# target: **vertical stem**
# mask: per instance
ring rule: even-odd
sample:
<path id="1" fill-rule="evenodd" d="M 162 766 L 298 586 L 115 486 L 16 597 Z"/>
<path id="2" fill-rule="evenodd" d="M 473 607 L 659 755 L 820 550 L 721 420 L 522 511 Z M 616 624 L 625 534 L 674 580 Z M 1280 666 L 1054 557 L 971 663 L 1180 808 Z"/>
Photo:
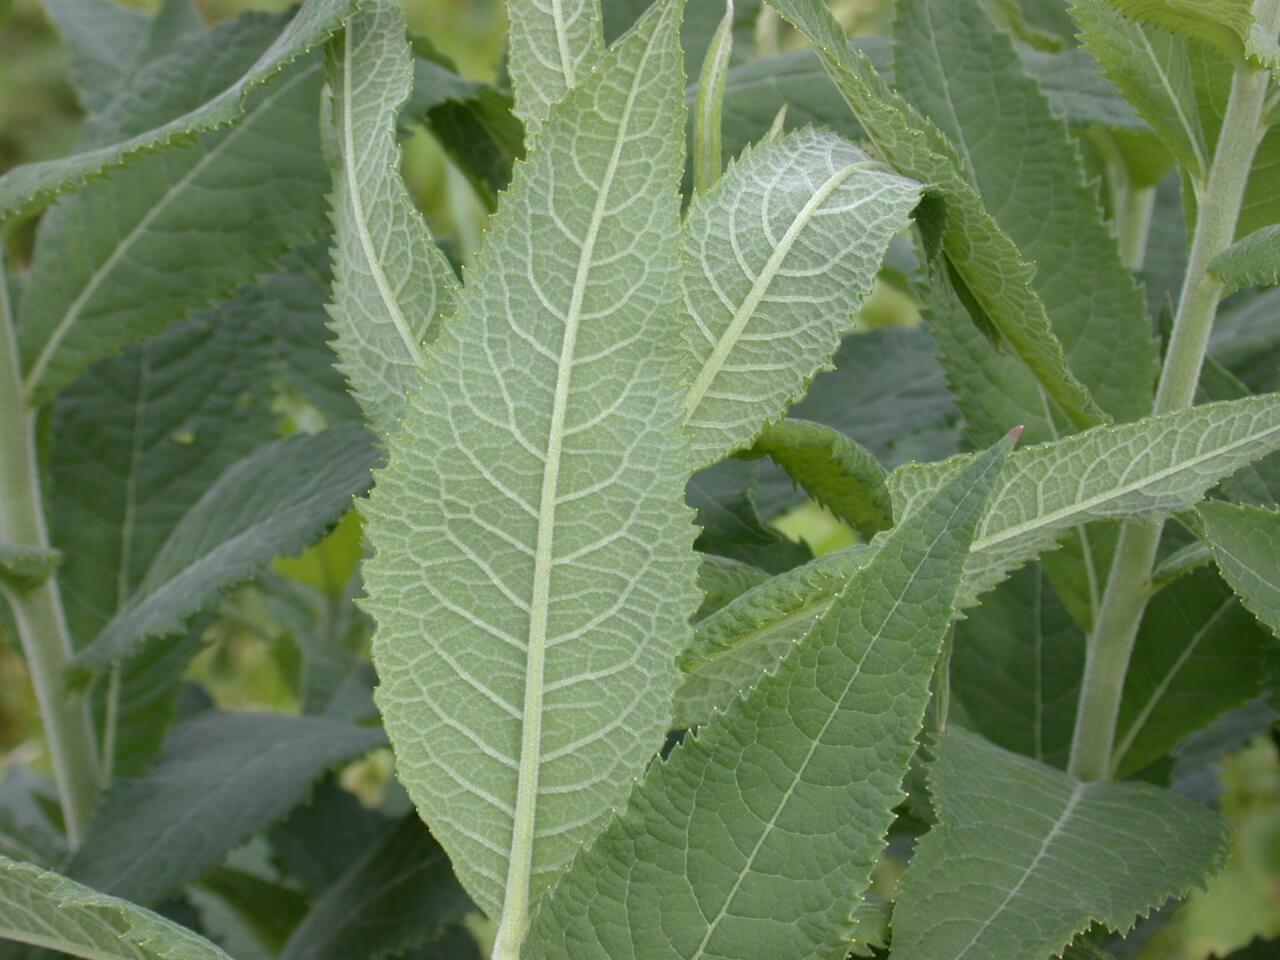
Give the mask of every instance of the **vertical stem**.
<path id="1" fill-rule="evenodd" d="M 86 698 L 69 695 L 62 678 L 72 650 L 56 578 L 52 574 L 42 583 L 26 590 L 0 582 L 0 592 L 11 606 L 39 705 L 41 717 L 52 760 L 68 839 L 73 848 L 77 845 L 97 794 L 97 751 Z M 35 411 L 28 407 L 23 396 L 21 370 L 2 259 L 0 263 L 0 541 L 49 550 L 35 444 Z"/>
<path id="2" fill-rule="evenodd" d="M 1232 244 L 1253 159 L 1266 127 L 1262 124 L 1270 73 L 1241 61 L 1236 68 L 1230 99 L 1207 182 L 1203 185 L 1187 272 L 1153 410 L 1157 415 L 1189 407 L 1193 401 L 1223 286 L 1209 271 L 1209 263 Z M 1070 772 L 1084 780 L 1104 779 L 1112 774 L 1112 753 L 1124 682 L 1138 629 L 1150 594 L 1151 576 L 1163 524 L 1128 524 L 1122 529 L 1101 609 L 1090 640 L 1073 739 Z"/>

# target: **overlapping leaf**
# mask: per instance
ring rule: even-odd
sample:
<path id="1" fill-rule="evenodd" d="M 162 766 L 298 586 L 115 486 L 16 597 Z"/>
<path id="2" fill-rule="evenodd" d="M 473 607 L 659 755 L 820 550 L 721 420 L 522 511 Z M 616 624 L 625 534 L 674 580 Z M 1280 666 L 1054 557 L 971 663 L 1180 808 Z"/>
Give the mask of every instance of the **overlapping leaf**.
<path id="1" fill-rule="evenodd" d="M 921 194 L 918 185 L 883 168 L 850 143 L 827 133 L 806 130 L 760 144 L 734 164 L 711 192 L 695 198 L 683 230 L 685 333 L 693 374 L 684 410 L 696 464 L 711 464 L 740 447 L 748 447 L 764 425 L 779 418 L 817 371 L 825 367 L 852 323 L 852 314 L 870 289 L 892 237 L 905 228 Z"/>
<path id="2" fill-rule="evenodd" d="M 1205 524 L 1207 536 L 1223 576 L 1258 619 L 1280 638 L 1280 559 L 1280 515 L 1275 510 L 1211 501 L 1202 505 L 1199 512 Z"/>
<path id="3" fill-rule="evenodd" d="M 399 148 L 395 137 L 397 113 L 411 91 L 413 76 L 409 47 L 404 41 L 404 17 L 393 4 L 372 3 L 354 17 L 330 55 L 334 157 L 333 215 L 336 240 L 333 321 L 337 336 L 333 345 L 343 370 L 374 431 L 385 439 L 399 427 L 407 394 L 418 386 L 425 342 L 432 337 L 438 317 L 452 313 L 457 285 L 452 270 L 432 238 L 401 177 Z"/>
<path id="4" fill-rule="evenodd" d="M 592 70 L 603 53 L 600 0 L 516 0 L 507 6 L 508 24 L 509 66 L 516 97 L 515 113 L 532 133 L 546 118 L 551 107 Z"/>
<path id="5" fill-rule="evenodd" d="M 1053 955 L 1096 922 L 1121 932 L 1169 898 L 1187 894 L 1222 864 L 1228 851 L 1225 823 L 1197 804 L 1145 784 L 1079 781 L 1053 768 L 1003 751 L 970 734 L 955 730 L 939 740 L 929 776 L 939 822 L 922 841 L 901 883 L 894 915 L 893 955 L 902 960 L 975 960 L 1025 960 Z"/>
<path id="6" fill-rule="evenodd" d="M 1230 292 L 1254 286 L 1272 286 L 1280 282 L 1280 225 L 1273 225 L 1261 229 L 1240 240 L 1211 263 L 1210 270 L 1225 283 Z"/>
<path id="7" fill-rule="evenodd" d="M 952 615 L 966 549 L 1011 441 L 968 464 L 927 506 L 887 534 L 873 560 L 847 581 L 834 605 L 772 674 L 663 762 L 653 766 L 626 809 L 575 863 L 540 905 L 525 955 L 532 960 L 629 957 L 668 958 L 812 957 L 844 960 L 852 936 L 851 905 L 862 897 L 888 828 L 929 697 L 929 681 Z"/>
<path id="8" fill-rule="evenodd" d="M 1262 65 L 1271 68 L 1280 68 L 1280 49 L 1277 45 L 1274 7 L 1256 4 L 1251 0 L 1110 0 L 1125 16 L 1159 25 L 1165 28 L 1214 45 L 1233 58 L 1242 53 Z M 1259 12 L 1271 10 L 1270 16 Z"/>
<path id="9" fill-rule="evenodd" d="M 529 903 L 595 831 L 661 743 L 677 678 L 673 663 L 699 598 L 689 516 L 682 504 L 688 457 L 679 435 L 682 370 L 674 326 L 679 184 L 684 122 L 677 39 L 679 4 L 664 0 L 548 115 L 493 222 L 454 316 L 429 353 L 422 387 L 413 397 L 369 505 L 367 532 L 377 554 L 366 564 L 367 608 L 378 622 L 373 652 L 382 682 L 377 697 L 398 756 L 399 776 L 481 908 L 505 919 L 506 952 L 516 949 Z"/>

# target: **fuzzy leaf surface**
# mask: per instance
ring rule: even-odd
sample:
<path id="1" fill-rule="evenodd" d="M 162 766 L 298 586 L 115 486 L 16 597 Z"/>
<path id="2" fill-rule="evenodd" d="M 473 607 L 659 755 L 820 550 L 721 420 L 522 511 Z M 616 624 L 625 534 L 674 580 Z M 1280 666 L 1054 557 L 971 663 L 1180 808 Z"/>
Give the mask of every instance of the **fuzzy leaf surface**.
<path id="1" fill-rule="evenodd" d="M 1225 824 L 1211 811 L 1159 788 L 1137 783 L 1083 782 L 1049 766 L 1004 751 L 971 734 L 956 730 L 939 739 L 928 776 L 940 823 L 925 836 L 901 882 L 894 917 L 894 957 L 903 960 L 959 960 L 980 957 L 992 960 L 1028 960 L 1055 955 L 1095 922 L 1123 932 L 1170 897 L 1186 895 L 1222 864 L 1229 850 Z"/>
<path id="2" fill-rule="evenodd" d="M 285 250 L 321 231 L 325 219 L 318 199 L 328 184 L 314 117 L 323 72 L 315 57 L 290 67 L 274 84 L 253 93 L 246 102 L 242 122 L 232 129 L 208 132 L 181 148 L 147 158 L 59 203 L 41 222 L 31 273 L 20 307 L 18 334 L 26 394 L 41 403 L 99 359 L 153 333 L 268 269 Z M 185 55 L 179 73 L 162 77 L 195 100 L 211 77 L 230 78 L 274 48 L 281 21 L 259 15 L 242 18 L 196 35 L 178 53 Z M 137 120 L 133 113 L 116 122 Z"/>
<path id="3" fill-rule="evenodd" d="M 1052 547 L 1064 532 L 1079 524 L 1102 519 L 1158 520 L 1195 505 L 1210 487 L 1245 466 L 1280 448 L 1280 395 L 1272 394 L 1242 400 L 1211 404 L 1115 427 L 1100 428 L 1014 453 L 973 544 L 961 596 L 962 606 L 968 606 L 1017 567 Z M 923 498 L 927 498 L 967 457 L 962 456 L 940 464 L 910 464 L 896 471 L 888 478 L 897 516 L 906 517 Z"/>
<path id="4" fill-rule="evenodd" d="M 906 228 L 920 197 L 920 186 L 874 162 L 852 143 L 830 134 L 806 129 L 754 147 L 727 170 L 714 189 L 694 199 L 683 228 L 685 335 L 693 377 L 685 402 L 686 422 L 696 463 L 713 464 L 736 449 L 749 446 L 765 424 L 778 420 L 819 369 L 827 368 L 860 303 L 870 289 L 892 238 Z"/>
<path id="5" fill-rule="evenodd" d="M 700 602 L 689 512 L 682 507 L 688 460 L 679 432 L 683 372 L 675 325 L 679 184 L 684 123 L 678 64 L 679 4 L 664 0 L 549 114 L 492 223 L 457 310 L 428 354 L 426 372 L 368 506 L 366 531 L 376 552 L 365 568 L 369 610 L 377 624 L 373 653 L 381 680 L 377 698 L 397 754 L 400 778 L 473 897 L 490 916 L 518 915 L 596 830 L 662 742 L 677 676 L 673 657 L 687 642 L 689 618 Z"/>
<path id="6" fill-rule="evenodd" d="M 1193 39 L 1210 43 L 1233 58 L 1242 53 L 1259 64 L 1274 69 L 1280 68 L 1280 49 L 1277 45 L 1274 23 L 1260 23 L 1255 11 L 1255 0 L 1109 0 L 1125 15 L 1134 19 L 1155 24 Z"/>
<path id="7" fill-rule="evenodd" d="M 143 638 L 177 632 L 192 614 L 216 597 L 220 591 L 252 576 L 278 554 L 293 555 L 312 543 L 351 506 L 351 498 L 368 490 L 371 469 L 378 459 L 365 431 L 357 427 L 338 427 L 313 435 L 296 435 L 262 447 L 224 472 L 177 523 L 136 589 L 74 662 L 78 669 L 100 667 L 127 657 Z"/>
<path id="8" fill-rule="evenodd" d="M 0 177 L 0 223 L 39 211 L 60 193 L 80 188 L 86 181 L 143 155 L 188 140 L 194 135 L 237 122 L 244 116 L 246 98 L 297 58 L 324 41 L 335 31 L 353 7 L 352 0 L 308 0 L 274 41 L 243 72 L 207 100 L 169 120 L 115 142 L 63 158 L 23 165 Z"/>
<path id="9" fill-rule="evenodd" d="M 852 934 L 851 908 L 862 896 L 902 793 L 901 786 L 929 697 L 929 680 L 952 616 L 966 549 L 1011 440 L 980 456 L 948 484 L 928 506 L 886 535 L 874 559 L 848 580 L 833 606 L 772 674 L 663 762 L 653 764 L 622 815 L 580 856 L 539 908 L 526 957 L 559 958 L 722 960 L 751 956 L 845 958 Z"/>
<path id="10" fill-rule="evenodd" d="M 414 83 L 403 14 L 390 2 L 367 5 L 353 17 L 330 55 L 334 157 L 333 219 L 335 232 L 333 325 L 338 336 L 333 346 L 344 372 L 376 435 L 386 438 L 398 428 L 407 394 L 418 386 L 423 360 L 423 345 L 432 335 L 437 317 L 452 314 L 458 288 L 452 269 L 434 241 L 401 176 L 395 120 Z"/>
<path id="11" fill-rule="evenodd" d="M 1280 282 L 1280 225 L 1273 225 L 1261 229 L 1242 239 L 1216 258 L 1210 265 L 1211 271 L 1227 285 L 1228 292 L 1255 286 L 1273 286 Z"/>
<path id="12" fill-rule="evenodd" d="M 1106 416 L 1087 388 L 1069 368 L 1063 348 L 1052 327 L 1044 305 L 1034 287 L 1035 268 L 1022 257 L 1016 245 L 987 210 L 962 159 L 937 126 L 919 114 L 913 106 L 886 85 L 863 54 L 848 45 L 844 32 L 822 0 L 774 0 L 773 5 L 815 45 L 829 74 L 883 156 L 902 173 L 929 185 L 945 201 L 946 221 L 942 242 L 948 257 L 999 334 L 1078 427 L 1086 427 L 1105 422 Z"/>
<path id="13" fill-rule="evenodd" d="M 1207 536 L 1222 575 L 1240 597 L 1246 607 L 1279 638 L 1280 636 L 1280 513 L 1264 508 L 1213 501 L 1202 504 L 1198 511 L 1206 526 Z"/>
<path id="14" fill-rule="evenodd" d="M 193 879 L 249 836 L 271 825 L 299 802 L 326 770 L 384 743 L 382 731 L 324 718 L 208 711 L 175 726 L 157 763 L 142 777 L 117 781 L 101 801 L 84 842 L 69 864 L 70 875 L 92 887 L 142 904 L 155 903 Z"/>
<path id="15" fill-rule="evenodd" d="M 231 960 L 220 948 L 184 927 L 132 903 L 106 895 L 37 866 L 0 856 L 0 936 L 90 960 Z"/>
<path id="16" fill-rule="evenodd" d="M 604 50 L 600 0 L 514 0 L 507 5 L 509 58 L 508 65 L 516 97 L 515 112 L 530 132 L 534 132 L 547 117 L 551 107 L 594 68 Z"/>

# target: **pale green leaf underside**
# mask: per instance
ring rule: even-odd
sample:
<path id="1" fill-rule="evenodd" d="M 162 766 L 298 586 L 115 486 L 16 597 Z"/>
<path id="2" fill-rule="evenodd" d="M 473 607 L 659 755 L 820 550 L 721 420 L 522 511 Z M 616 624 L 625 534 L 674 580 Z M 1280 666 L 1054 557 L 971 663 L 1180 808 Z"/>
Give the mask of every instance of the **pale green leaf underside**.
<path id="1" fill-rule="evenodd" d="M 706 466 L 751 443 L 764 425 L 779 418 L 820 369 L 828 368 L 842 336 L 852 328 L 852 316 L 871 287 L 892 237 L 906 228 L 920 196 L 919 186 L 873 161 L 851 143 L 829 133 L 808 129 L 758 144 L 733 163 L 713 190 L 696 198 L 683 227 L 685 336 L 694 375 L 685 403 L 687 429 L 696 464 Z"/>
<path id="2" fill-rule="evenodd" d="M 1036 269 L 1022 258 L 1015 244 L 988 212 L 954 149 L 935 125 L 923 117 L 883 82 L 865 56 L 849 45 L 842 29 L 821 0 L 773 0 L 773 5 L 815 44 L 831 77 L 884 157 L 903 173 L 927 184 L 945 199 L 947 220 L 943 243 L 946 253 L 1006 342 L 1075 423 L 1083 428 L 1105 422 L 1106 417 L 1086 388 L 1068 368 L 1063 348 L 1053 331 L 1044 307 L 1032 284 Z"/>
<path id="3" fill-rule="evenodd" d="M 57 874 L 0 855 L 0 936 L 91 960 L 230 960 L 222 950 L 193 932 L 139 906 L 97 892 Z"/>
<path id="4" fill-rule="evenodd" d="M 366 4 L 353 18 L 329 58 L 334 150 L 332 203 L 335 234 L 332 323 L 337 335 L 333 346 L 344 374 L 377 435 L 389 437 L 399 425 L 407 393 L 419 383 L 424 343 L 431 335 L 437 318 L 452 314 L 457 285 L 449 265 L 436 246 L 400 175 L 400 151 L 396 136 L 397 113 L 413 87 L 413 71 L 403 16 L 394 4 L 379 2 Z"/>
<path id="5" fill-rule="evenodd" d="M 399 776 L 477 903 L 493 918 L 510 909 L 514 932 L 522 910 L 593 834 L 662 742 L 677 676 L 674 655 L 687 644 L 689 618 L 699 604 L 691 515 L 682 507 L 688 460 L 679 430 L 683 371 L 673 326 L 684 113 L 679 79 L 678 3 L 662 2 L 549 115 L 496 214 L 454 316 L 428 351 L 425 373 L 367 508 L 367 532 L 376 554 L 366 565 L 367 608 L 378 624 L 373 653 L 381 679 L 378 698 L 397 755 Z"/>
<path id="6" fill-rule="evenodd" d="M 1280 224 L 1260 229 L 1239 241 L 1211 262 L 1210 269 L 1227 287 L 1229 292 L 1256 286 L 1273 286 L 1280 282 Z"/>
<path id="7" fill-rule="evenodd" d="M 951 617 L 967 546 L 1010 443 L 1004 443 L 955 476 L 929 505 L 885 536 L 874 559 L 849 580 L 835 603 L 773 673 L 651 771 L 632 796 L 627 809 L 576 862 L 539 907 L 525 955 L 528 960 L 738 960 L 748 957 L 844 959 L 853 936 L 852 907 L 861 898 L 902 794 L 901 786 L 929 697 L 929 680 Z"/>
<path id="8" fill-rule="evenodd" d="M 1221 865 L 1228 851 L 1225 825 L 1215 814 L 1185 799 L 1143 783 L 1082 782 L 1043 764 L 1002 750 L 973 735 L 956 730 L 939 739 L 930 772 L 931 792 L 940 821 L 923 839 L 900 885 L 894 916 L 893 956 L 897 960 L 1028 960 L 1053 956 L 1096 921 L 1122 933 L 1169 897 L 1186 895 Z"/>
<path id="9" fill-rule="evenodd" d="M 222 590 L 252 576 L 278 554 L 295 554 L 311 544 L 350 507 L 351 499 L 368 489 L 371 468 L 378 458 L 362 428 L 342 426 L 313 435 L 296 435 L 263 447 L 227 470 L 186 513 L 157 553 L 142 582 L 92 642 L 74 660 L 77 668 L 101 667 L 128 656 L 141 639 L 179 631 L 188 617 L 213 599 Z"/>
<path id="10" fill-rule="evenodd" d="M 1273 69 L 1280 69 L 1280 52 L 1275 35 L 1276 23 L 1260 23 L 1255 14 L 1255 0 L 1109 0 L 1124 14 L 1137 20 L 1152 23 L 1194 39 L 1209 42 L 1233 58 L 1242 53 L 1260 64 Z"/>
<path id="11" fill-rule="evenodd" d="M 324 772 L 386 742 L 377 727 L 362 727 L 329 718 L 252 713 L 220 713 L 211 709 L 175 727 L 156 763 L 139 778 L 118 780 L 102 798 L 84 842 L 67 868 L 72 877 L 95 888 L 140 903 L 155 903 L 197 877 L 252 834 L 271 825 L 301 801 Z"/>
<path id="12" fill-rule="evenodd" d="M 1212 501 L 1201 505 L 1199 512 L 1206 526 L 1206 534 L 1221 572 L 1248 609 L 1280 638 L 1280 513 L 1263 508 Z"/>
<path id="13" fill-rule="evenodd" d="M 869 540 L 877 533 L 893 525 L 892 501 L 885 481 L 886 471 L 871 453 L 841 432 L 823 425 L 795 419 L 785 419 L 766 428 L 757 439 L 747 457 L 768 456 L 782 467 L 795 483 L 803 487 L 810 497 L 830 509 L 833 514 L 848 523 Z"/>
<path id="14" fill-rule="evenodd" d="M 1280 395 L 1271 394 L 1242 400 L 1211 404 L 1116 427 L 1099 428 L 1058 441 L 1018 451 L 1012 457 L 975 539 L 961 594 L 962 605 L 967 606 L 1018 567 L 1051 547 L 1071 527 L 1098 519 L 1158 520 L 1195 504 L 1211 486 L 1248 464 L 1280 448 Z M 965 457 L 938 464 L 907 464 L 888 478 L 897 517 L 907 516 L 918 502 L 931 494 Z"/>
<path id="15" fill-rule="evenodd" d="M 256 88 L 267 82 L 286 65 L 328 38 L 353 8 L 352 0 L 306 0 L 302 8 L 276 40 L 243 76 L 211 101 L 167 123 L 119 142 L 63 158 L 21 166 L 0 177 L 0 222 L 36 212 L 60 193 L 77 188 L 90 178 L 122 165 L 138 155 L 157 150 L 195 134 L 238 121 L 242 115 L 244 99 Z"/>
<path id="16" fill-rule="evenodd" d="M 546 118 L 551 107 L 591 72 L 600 58 L 604 47 L 600 0 L 507 0 L 509 58 L 508 65 L 515 93 L 515 113 L 532 133 Z"/>

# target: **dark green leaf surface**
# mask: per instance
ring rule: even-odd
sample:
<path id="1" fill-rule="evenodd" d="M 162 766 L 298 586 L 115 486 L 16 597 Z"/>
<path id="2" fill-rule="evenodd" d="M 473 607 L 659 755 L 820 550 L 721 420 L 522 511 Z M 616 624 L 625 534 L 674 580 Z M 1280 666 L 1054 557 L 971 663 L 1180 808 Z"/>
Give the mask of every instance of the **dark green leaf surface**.
<path id="1" fill-rule="evenodd" d="M 1223 576 L 1241 598 L 1245 606 L 1279 638 L 1280 631 L 1280 513 L 1263 508 L 1214 501 L 1203 504 L 1198 511 L 1206 526 L 1207 536 Z"/>
<path id="2" fill-rule="evenodd" d="M 1212 813 L 1171 793 L 1143 784 L 1079 781 L 1056 769 L 1004 751 L 969 733 L 954 731 L 939 739 L 928 776 L 940 823 L 924 838 L 900 884 L 894 919 L 894 960 L 1030 960 L 1053 955 L 1096 922 L 1121 932 L 1169 898 L 1186 895 L 1222 864 L 1228 851 L 1226 825 Z"/>
<path id="3" fill-rule="evenodd" d="M 851 907 L 861 898 L 890 822 L 929 696 L 929 680 L 952 615 L 966 548 L 1011 441 L 980 457 L 923 509 L 887 534 L 874 559 L 850 579 L 834 604 L 775 671 L 647 774 L 623 813 L 574 864 L 538 909 L 525 957 L 549 960 L 780 957 L 845 958 L 852 934 Z"/>

